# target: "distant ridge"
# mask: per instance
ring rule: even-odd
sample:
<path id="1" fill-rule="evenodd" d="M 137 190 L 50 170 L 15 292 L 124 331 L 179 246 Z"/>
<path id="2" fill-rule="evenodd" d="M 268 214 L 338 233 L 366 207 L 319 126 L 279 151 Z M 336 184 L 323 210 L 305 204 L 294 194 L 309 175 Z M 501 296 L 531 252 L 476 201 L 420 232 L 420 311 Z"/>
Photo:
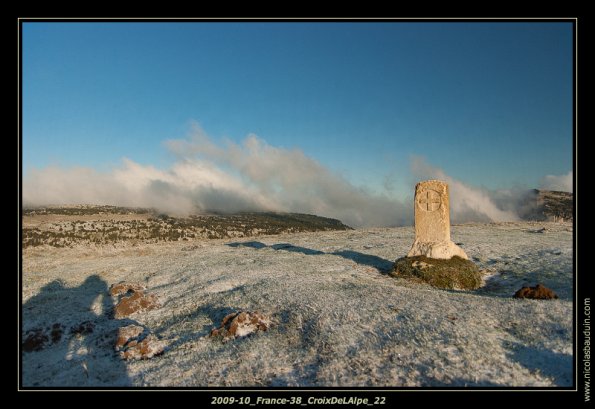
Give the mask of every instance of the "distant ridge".
<path id="1" fill-rule="evenodd" d="M 49 245 L 55 247 L 71 247 L 77 244 L 95 244 L 100 245 L 126 242 L 139 243 L 150 243 L 168 241 L 191 241 L 197 239 L 217 239 L 251 237 L 289 233 L 346 230 L 353 229 L 338 220 L 309 214 L 264 212 L 247 212 L 232 214 L 217 214 L 193 215 L 186 217 L 174 217 L 148 209 L 110 206 L 77 205 L 73 206 L 49 206 L 23 209 L 23 247 Z"/>
<path id="2" fill-rule="evenodd" d="M 539 220 L 554 221 L 573 221 L 573 194 L 567 192 L 544 190 L 539 190 L 535 189 L 537 208 L 535 216 L 535 219 Z"/>

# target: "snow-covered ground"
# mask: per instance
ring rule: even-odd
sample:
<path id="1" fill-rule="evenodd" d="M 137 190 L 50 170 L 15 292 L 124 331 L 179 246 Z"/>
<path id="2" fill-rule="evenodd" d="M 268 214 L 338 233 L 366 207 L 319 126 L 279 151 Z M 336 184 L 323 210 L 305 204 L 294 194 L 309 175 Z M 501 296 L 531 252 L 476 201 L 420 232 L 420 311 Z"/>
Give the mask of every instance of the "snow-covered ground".
<path id="1" fill-rule="evenodd" d="M 395 259 L 405 255 L 414 240 L 412 227 L 292 234 L 241 239 L 75 248 L 34 247 L 23 250 L 23 333 L 60 324 L 64 335 L 40 351 L 22 352 L 23 386 L 301 386 L 486 386 L 570 386 L 572 382 L 572 225 L 567 223 L 472 224 L 452 227 L 452 237 L 482 269 L 488 270 L 486 287 L 470 292 L 445 291 L 386 275 Z M 133 323 L 145 326 L 168 344 L 164 354 L 148 360 L 122 361 L 113 350 L 116 328 Z M 123 280 L 142 283 L 161 300 L 162 307 L 117 321 L 109 316 L 116 298 L 109 297 L 108 286 Z M 225 343 L 208 335 L 228 313 L 242 310 L 262 312 L 274 321 L 270 330 Z M 522 285 L 539 283 L 552 289 L 561 297 L 556 300 L 522 300 L 510 298 Z M 71 330 L 87 320 L 94 325 L 92 334 Z"/>

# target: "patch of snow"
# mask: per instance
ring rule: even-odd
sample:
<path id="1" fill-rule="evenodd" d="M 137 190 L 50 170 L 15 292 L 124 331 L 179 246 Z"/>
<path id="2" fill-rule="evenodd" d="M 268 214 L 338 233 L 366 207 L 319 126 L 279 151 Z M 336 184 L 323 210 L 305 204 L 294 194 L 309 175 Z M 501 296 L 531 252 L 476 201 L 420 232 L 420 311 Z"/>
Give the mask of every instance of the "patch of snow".
<path id="1" fill-rule="evenodd" d="M 95 325 L 92 333 L 75 335 L 67 330 L 61 340 L 39 351 L 22 352 L 23 385 L 32 386 L 349 386 L 414 386 L 568 386 L 572 384 L 572 223 L 517 222 L 496 224 L 466 224 L 452 227 L 452 241 L 464 243 L 465 252 L 485 271 L 486 286 L 473 292 L 450 292 L 386 275 L 386 268 L 409 251 L 414 238 L 413 228 L 385 228 L 348 231 L 289 234 L 251 238 L 129 245 L 65 248 L 36 247 L 23 250 L 23 332 L 60 323 L 67 329 L 88 321 Z M 114 320 L 109 317 L 114 301 L 108 294 L 109 286 L 121 281 L 140 282 L 163 302 L 161 308 L 135 314 L 134 319 Z M 148 360 L 123 361 L 114 350 L 116 330 L 124 324 L 146 327 L 168 346 L 164 354 Z M 223 344 L 209 337 L 210 330 L 232 311 L 261 311 L 278 323 L 268 331 Z M 561 297 L 556 300 L 518 300 L 511 297 L 520 287 L 539 283 L 552 289 Z M 547 227 L 547 234 L 527 233 Z"/>

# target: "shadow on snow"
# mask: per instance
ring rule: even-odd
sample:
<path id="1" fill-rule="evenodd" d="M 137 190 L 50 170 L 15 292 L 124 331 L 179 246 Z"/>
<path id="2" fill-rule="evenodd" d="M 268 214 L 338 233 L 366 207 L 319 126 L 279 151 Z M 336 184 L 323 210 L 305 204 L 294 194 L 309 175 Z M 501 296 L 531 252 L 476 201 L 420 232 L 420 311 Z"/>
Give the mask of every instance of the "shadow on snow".
<path id="1" fill-rule="evenodd" d="M 240 247 L 246 247 L 259 250 L 265 248 L 270 248 L 274 250 L 279 250 L 304 254 L 305 255 L 332 255 L 341 257 L 352 261 L 358 264 L 375 268 L 379 273 L 386 274 L 391 271 L 394 261 L 390 261 L 377 256 L 362 253 L 350 250 L 342 250 L 328 253 L 318 250 L 295 246 L 289 243 L 280 243 L 269 246 L 261 242 L 253 241 L 248 242 L 241 242 L 227 243 L 228 246 L 237 248 Z"/>
<path id="2" fill-rule="evenodd" d="M 127 366 L 114 350 L 117 327 L 137 323 L 128 319 L 117 320 L 112 319 L 114 305 L 106 282 L 97 275 L 91 275 L 79 287 L 67 288 L 62 282 L 55 280 L 41 288 L 39 292 L 22 305 L 22 333 L 21 346 L 22 368 L 22 387 L 52 386 L 71 387 L 104 386 L 129 386 L 132 382 L 128 375 Z M 45 377 L 38 375 L 47 366 L 59 368 L 59 371 L 46 371 Z"/>

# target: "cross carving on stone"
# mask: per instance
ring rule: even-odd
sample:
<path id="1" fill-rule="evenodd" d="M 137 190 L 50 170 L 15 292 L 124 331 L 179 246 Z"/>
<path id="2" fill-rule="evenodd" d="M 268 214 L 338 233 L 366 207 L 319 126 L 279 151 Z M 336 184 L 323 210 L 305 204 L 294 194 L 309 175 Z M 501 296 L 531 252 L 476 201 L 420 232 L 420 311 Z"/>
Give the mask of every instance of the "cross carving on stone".
<path id="1" fill-rule="evenodd" d="M 439 209 L 441 204 L 441 199 L 439 193 L 433 190 L 428 189 L 424 194 L 420 195 L 420 198 L 418 202 L 423 210 L 430 211 L 435 211 Z"/>

